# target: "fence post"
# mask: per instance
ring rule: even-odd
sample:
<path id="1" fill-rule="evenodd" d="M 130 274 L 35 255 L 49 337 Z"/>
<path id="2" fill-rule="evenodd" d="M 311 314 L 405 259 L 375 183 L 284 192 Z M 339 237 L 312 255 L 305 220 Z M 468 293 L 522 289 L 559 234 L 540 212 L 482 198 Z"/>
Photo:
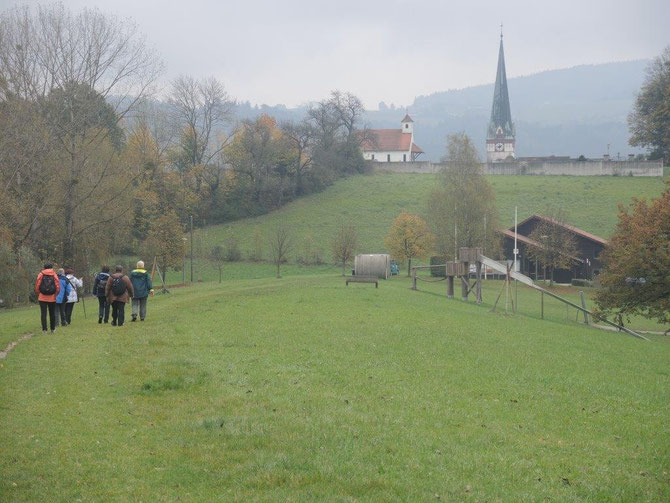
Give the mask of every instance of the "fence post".
<path id="1" fill-rule="evenodd" d="M 541 292 L 541 319 L 544 319 L 544 292 Z"/>
<path id="2" fill-rule="evenodd" d="M 463 301 L 468 301 L 469 279 L 469 262 L 463 262 L 464 270 L 464 274 L 461 278 L 462 296 Z"/>
<path id="3" fill-rule="evenodd" d="M 589 323 L 588 314 L 586 311 L 586 306 L 584 292 L 580 291 L 581 302 L 582 308 L 585 310 L 583 311 L 584 317 L 584 323 L 588 325 Z"/>
<path id="4" fill-rule="evenodd" d="M 417 271 L 415 267 L 413 267 L 412 270 L 412 290 L 417 290 L 417 281 L 416 274 L 417 276 Z"/>
<path id="5" fill-rule="evenodd" d="M 476 287 L 476 303 L 481 305 L 482 301 L 482 287 L 481 283 L 482 279 L 482 262 L 478 260 L 476 263 L 476 277 L 477 282 Z"/>

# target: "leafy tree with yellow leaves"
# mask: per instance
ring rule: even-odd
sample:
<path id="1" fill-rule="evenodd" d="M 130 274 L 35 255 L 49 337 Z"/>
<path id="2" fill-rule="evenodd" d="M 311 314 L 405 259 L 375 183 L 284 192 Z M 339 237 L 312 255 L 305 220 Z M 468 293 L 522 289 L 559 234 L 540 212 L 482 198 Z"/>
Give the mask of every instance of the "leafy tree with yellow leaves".
<path id="1" fill-rule="evenodd" d="M 174 211 L 170 211 L 159 217 L 153 222 L 147 239 L 145 243 L 145 252 L 148 257 L 156 257 L 162 272 L 164 281 L 166 281 L 166 275 L 168 267 L 177 268 L 182 264 L 185 248 L 183 227 L 178 217 Z"/>
<path id="2" fill-rule="evenodd" d="M 435 241 L 434 235 L 430 232 L 426 223 L 419 215 L 411 214 L 403 211 L 396 218 L 393 223 L 389 234 L 385 239 L 386 246 L 394 257 L 403 261 L 407 258 L 408 266 L 408 277 L 410 274 L 411 266 L 411 262 L 413 258 L 426 256 L 432 249 Z"/>

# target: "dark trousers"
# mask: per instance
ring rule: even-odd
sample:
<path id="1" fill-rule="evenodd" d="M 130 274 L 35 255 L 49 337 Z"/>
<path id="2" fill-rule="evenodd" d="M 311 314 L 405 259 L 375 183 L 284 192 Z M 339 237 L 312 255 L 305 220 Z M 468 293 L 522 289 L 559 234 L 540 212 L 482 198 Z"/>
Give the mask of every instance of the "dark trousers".
<path id="1" fill-rule="evenodd" d="M 99 305 L 99 317 L 100 319 L 104 318 L 104 322 L 107 323 L 109 319 L 110 309 L 110 304 L 106 302 L 106 297 L 102 296 L 104 297 L 98 297 Z"/>
<path id="2" fill-rule="evenodd" d="M 112 301 L 112 324 L 119 326 L 123 326 L 124 320 L 125 302 L 119 301 Z"/>
<path id="3" fill-rule="evenodd" d="M 47 311 L 48 309 L 50 326 L 51 331 L 55 330 L 56 324 L 56 318 L 55 313 L 56 303 L 54 302 L 39 301 L 40 308 L 41 312 L 41 318 L 42 330 L 45 331 L 47 330 Z"/>
<path id="4" fill-rule="evenodd" d="M 71 319 L 73 310 L 75 303 L 73 302 L 69 302 L 65 304 L 65 309 L 66 321 L 68 325 L 71 324 Z"/>
<path id="5" fill-rule="evenodd" d="M 63 326 L 67 325 L 66 316 L 66 304 L 64 303 L 57 303 L 56 306 L 56 322 L 57 326 L 59 324 Z"/>

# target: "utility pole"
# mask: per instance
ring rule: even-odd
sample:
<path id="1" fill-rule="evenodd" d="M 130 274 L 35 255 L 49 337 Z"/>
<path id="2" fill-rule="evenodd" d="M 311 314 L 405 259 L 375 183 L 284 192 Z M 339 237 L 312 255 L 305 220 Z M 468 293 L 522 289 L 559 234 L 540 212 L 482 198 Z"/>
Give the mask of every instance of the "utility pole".
<path id="1" fill-rule="evenodd" d="M 193 283 L 193 278 L 194 280 L 193 273 L 193 217 L 191 214 L 190 219 L 190 282 Z"/>
<path id="2" fill-rule="evenodd" d="M 515 223 L 514 228 L 515 226 L 514 241 L 514 272 L 517 272 L 517 257 L 518 253 L 517 240 L 517 232 L 518 212 L 518 208 L 519 207 L 515 206 Z M 518 283 L 515 278 L 515 296 L 514 311 L 518 310 Z"/>
<path id="3" fill-rule="evenodd" d="M 487 249 L 486 251 L 487 235 L 487 217 L 488 216 L 484 215 L 484 237 L 483 250 L 483 254 L 486 255 Z M 486 281 L 487 277 L 487 268 L 485 265 L 484 270 L 484 278 Z"/>

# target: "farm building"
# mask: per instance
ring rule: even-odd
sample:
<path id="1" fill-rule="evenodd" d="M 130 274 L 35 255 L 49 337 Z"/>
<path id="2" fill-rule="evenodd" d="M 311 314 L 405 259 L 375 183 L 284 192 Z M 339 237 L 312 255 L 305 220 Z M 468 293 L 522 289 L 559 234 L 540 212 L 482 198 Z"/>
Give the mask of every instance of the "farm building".
<path id="1" fill-rule="evenodd" d="M 529 236 L 542 221 L 555 225 L 560 225 L 574 236 L 576 242 L 578 253 L 571 257 L 572 267 L 568 269 L 555 269 L 554 274 L 554 280 L 559 283 L 570 283 L 573 278 L 586 279 L 592 279 L 599 274 L 602 267 L 599 256 L 607 244 L 607 240 L 571 225 L 560 223 L 547 217 L 535 214 L 519 223 L 517 227 L 517 245 L 520 253 L 517 258 L 519 271 L 534 279 L 543 278 L 545 273 L 541 264 L 537 264 L 528 257 L 528 247 L 540 247 L 543 246 Z M 514 260 L 514 227 L 502 230 L 504 255 L 507 260 Z"/>
<path id="2" fill-rule="evenodd" d="M 419 155 L 423 154 L 423 150 L 414 143 L 413 126 L 414 122 L 409 115 L 406 115 L 401 122 L 401 129 L 372 129 L 368 130 L 368 138 L 363 143 L 361 147 L 363 155 L 366 160 L 370 160 L 378 162 L 408 162 L 415 161 Z"/>

